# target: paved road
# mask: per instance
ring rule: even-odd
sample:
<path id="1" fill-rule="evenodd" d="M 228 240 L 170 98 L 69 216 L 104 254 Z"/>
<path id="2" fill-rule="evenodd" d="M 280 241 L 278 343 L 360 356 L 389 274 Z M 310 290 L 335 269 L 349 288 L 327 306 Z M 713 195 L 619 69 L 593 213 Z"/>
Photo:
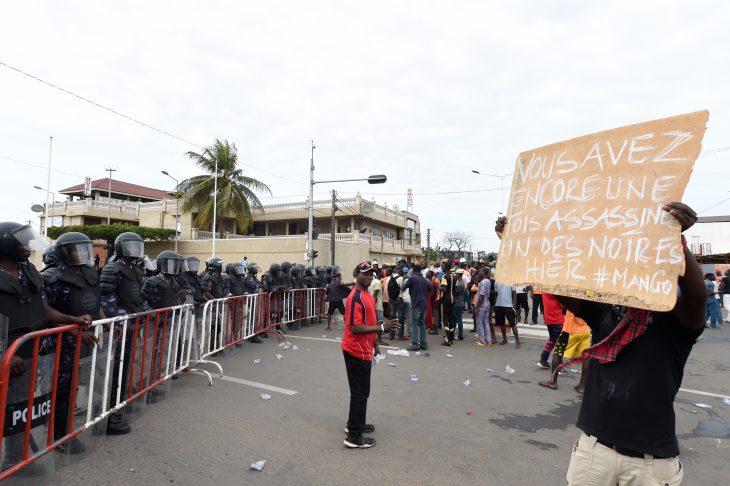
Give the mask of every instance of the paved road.
<path id="1" fill-rule="evenodd" d="M 107 438 L 99 448 L 81 462 L 56 471 L 54 485 L 103 484 L 240 484 L 337 485 L 361 482 L 391 484 L 414 480 L 418 484 L 461 485 L 468 484 L 563 485 L 571 448 L 579 433 L 574 426 L 581 400 L 573 390 L 578 374 L 561 375 L 559 391 L 546 390 L 535 383 L 548 375 L 534 365 L 545 339 L 527 337 L 520 351 L 508 345 L 482 349 L 471 345 L 472 334 L 449 349 L 432 340 L 428 357 L 389 357 L 374 369 L 368 417 L 376 426 L 377 447 L 369 450 L 346 450 L 342 444 L 348 401 L 348 387 L 338 338 L 342 331 L 324 332 L 320 324 L 286 336 L 299 350 L 281 350 L 274 338 L 261 345 L 248 344 L 220 360 L 227 378 L 208 388 L 200 375 L 186 374 L 174 383 L 166 400 L 151 406 L 133 425 L 133 434 Z M 683 388 L 709 393 L 680 392 L 676 402 L 678 435 L 688 485 L 726 484 L 730 473 L 727 458 L 730 451 L 730 407 L 718 395 L 730 395 L 730 364 L 727 359 L 730 342 L 730 324 L 723 330 L 708 330 L 695 348 L 687 366 Z M 249 471 L 250 463 L 266 459 L 264 471 Z M 514 375 L 505 373 L 506 364 L 515 369 Z M 271 400 L 261 400 L 261 393 L 271 394 Z M 699 408 L 694 403 L 706 403 L 713 408 Z M 418 382 L 410 382 L 409 375 L 418 374 Z M 252 363 L 257 356 L 264 360 L 260 365 Z"/>

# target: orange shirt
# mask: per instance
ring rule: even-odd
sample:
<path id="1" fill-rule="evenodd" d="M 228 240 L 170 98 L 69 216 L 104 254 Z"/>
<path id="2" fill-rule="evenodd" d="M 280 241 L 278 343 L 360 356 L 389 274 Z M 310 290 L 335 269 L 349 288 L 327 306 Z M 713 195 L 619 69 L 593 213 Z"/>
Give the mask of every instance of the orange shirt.
<path id="1" fill-rule="evenodd" d="M 572 312 L 566 311 L 565 317 L 565 321 L 563 325 L 563 331 L 569 334 L 583 334 L 590 331 L 589 327 L 585 321 L 579 317 L 575 316 Z"/>

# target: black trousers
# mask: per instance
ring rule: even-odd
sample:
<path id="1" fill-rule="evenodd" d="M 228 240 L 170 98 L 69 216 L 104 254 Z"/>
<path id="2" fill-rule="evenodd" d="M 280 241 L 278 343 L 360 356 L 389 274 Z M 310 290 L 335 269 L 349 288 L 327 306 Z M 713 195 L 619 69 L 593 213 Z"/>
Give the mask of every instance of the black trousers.
<path id="1" fill-rule="evenodd" d="M 533 294 L 533 298 L 532 321 L 533 324 L 537 324 L 538 314 L 538 308 L 543 311 L 542 294 Z"/>
<path id="2" fill-rule="evenodd" d="M 366 423 L 367 401 L 369 397 L 372 361 L 359 359 L 343 350 L 344 358 L 350 391 L 350 402 L 347 426 L 349 432 L 349 436 L 356 438 L 362 436 L 362 432 Z"/>

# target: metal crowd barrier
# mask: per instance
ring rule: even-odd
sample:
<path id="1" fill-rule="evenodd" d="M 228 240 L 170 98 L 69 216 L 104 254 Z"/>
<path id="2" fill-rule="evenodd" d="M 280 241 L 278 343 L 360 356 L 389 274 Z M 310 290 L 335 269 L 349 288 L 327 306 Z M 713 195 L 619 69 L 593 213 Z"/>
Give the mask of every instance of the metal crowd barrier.
<path id="1" fill-rule="evenodd" d="M 210 364 L 217 368 L 219 375 L 223 377 L 223 370 L 220 364 L 210 359 L 226 349 L 230 348 L 260 333 L 272 333 L 283 340 L 281 326 L 323 316 L 325 312 L 325 289 L 319 288 L 295 289 L 285 291 L 243 295 L 210 300 L 205 304 L 199 332 L 200 336 L 199 358 L 193 363 Z"/>
<path id="2" fill-rule="evenodd" d="M 79 325 L 65 325 L 28 333 L 15 340 L 3 355 L 0 370 L 0 428 L 3 433 L 0 453 L 5 452 L 0 481 L 29 465 L 103 420 L 190 366 L 195 324 L 193 305 L 185 305 L 95 321 L 85 330 Z M 26 371 L 19 375 L 11 373 L 15 357 L 21 358 Z M 90 346 L 82 342 L 83 333 L 91 333 L 98 343 Z M 58 423 L 64 430 L 53 430 Z M 80 392 L 81 387 L 88 396 L 84 398 Z M 213 379 L 208 375 L 210 385 Z"/>

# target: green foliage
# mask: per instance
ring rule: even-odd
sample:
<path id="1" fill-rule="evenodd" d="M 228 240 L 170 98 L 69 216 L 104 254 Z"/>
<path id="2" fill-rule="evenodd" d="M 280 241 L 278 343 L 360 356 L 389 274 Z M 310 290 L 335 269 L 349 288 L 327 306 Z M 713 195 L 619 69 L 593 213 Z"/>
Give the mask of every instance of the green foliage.
<path id="1" fill-rule="evenodd" d="M 85 234 L 92 240 L 98 239 L 105 240 L 111 245 L 119 234 L 126 232 L 134 232 L 141 236 L 144 240 L 153 240 L 157 241 L 170 240 L 174 239 L 176 230 L 170 229 L 143 227 L 123 224 L 114 224 L 110 225 L 102 224 L 97 225 L 83 225 L 56 227 L 52 227 L 48 228 L 48 236 L 52 239 L 57 239 L 60 235 L 70 232 L 79 232 Z"/>
<path id="2" fill-rule="evenodd" d="M 205 147 L 201 154 L 192 151 L 185 154 L 200 168 L 207 173 L 181 181 L 179 191 L 183 196 L 181 209 L 185 212 L 198 212 L 194 224 L 199 228 L 208 228 L 213 220 L 213 200 L 217 162 L 217 215 L 233 216 L 239 227 L 245 230 L 251 226 L 253 221 L 252 210 L 262 211 L 263 207 L 255 192 L 272 194 L 268 186 L 256 179 L 244 175 L 243 170 L 238 167 L 237 145 L 216 139 L 212 146 Z"/>

